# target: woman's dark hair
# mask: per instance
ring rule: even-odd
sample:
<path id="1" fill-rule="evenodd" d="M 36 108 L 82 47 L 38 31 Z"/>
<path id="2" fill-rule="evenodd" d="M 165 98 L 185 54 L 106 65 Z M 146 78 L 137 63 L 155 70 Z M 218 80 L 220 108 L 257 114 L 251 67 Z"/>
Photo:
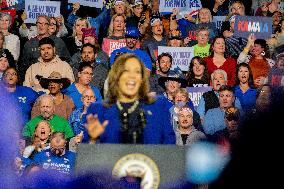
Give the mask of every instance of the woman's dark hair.
<path id="1" fill-rule="evenodd" d="M 248 68 L 249 73 L 248 84 L 250 87 L 254 87 L 253 75 L 250 67 L 247 63 L 241 63 L 237 65 L 235 77 L 235 81 L 236 85 L 239 85 L 240 83 L 240 81 L 238 77 L 238 73 L 241 67 L 245 67 Z"/>
<path id="2" fill-rule="evenodd" d="M 78 68 L 78 73 L 81 72 L 87 67 L 91 68 L 93 71 L 94 68 L 91 64 L 90 62 L 81 62 Z"/>
<path id="3" fill-rule="evenodd" d="M 269 48 L 266 42 L 266 40 L 262 39 L 256 39 L 254 42 L 254 44 L 257 44 L 261 46 L 262 49 L 263 47 L 265 54 L 264 56 L 266 57 L 270 57 L 269 50 Z"/>
<path id="4" fill-rule="evenodd" d="M 210 51 L 209 49 L 210 57 L 213 57 L 214 55 L 213 47 L 215 42 L 216 42 L 217 39 L 222 38 L 224 41 L 225 43 L 225 38 L 222 36 L 216 36 L 213 40 L 210 46 Z M 228 56 L 226 52 L 227 52 L 226 47 L 225 45 L 225 50 L 224 57 L 227 58 Z"/>
<path id="5" fill-rule="evenodd" d="M 194 60 L 197 60 L 199 63 L 200 64 L 204 66 L 205 67 L 203 75 L 201 79 L 203 83 L 208 83 L 209 85 L 210 81 L 210 77 L 208 71 L 207 65 L 205 61 L 200 57 L 198 56 L 196 56 L 191 59 L 191 60 L 189 69 L 186 75 L 186 77 L 188 84 L 192 83 L 195 77 L 193 70 L 194 62 L 193 64 Z"/>

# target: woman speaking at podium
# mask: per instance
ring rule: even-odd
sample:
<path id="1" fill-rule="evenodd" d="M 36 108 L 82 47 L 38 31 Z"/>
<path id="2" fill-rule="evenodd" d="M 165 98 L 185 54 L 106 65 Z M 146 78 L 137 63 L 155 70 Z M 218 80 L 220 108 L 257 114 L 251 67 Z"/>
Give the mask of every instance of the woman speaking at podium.
<path id="1" fill-rule="evenodd" d="M 108 80 L 108 90 L 106 100 L 101 103 L 94 103 L 88 108 L 86 128 L 88 132 L 88 136 L 84 134 L 84 140 L 88 138 L 89 143 L 112 143 L 135 144 L 175 144 L 175 135 L 172 127 L 170 123 L 170 116 L 169 111 L 162 106 L 162 102 L 158 99 L 155 100 L 148 95 L 149 89 L 148 76 L 143 63 L 135 55 L 126 53 L 118 56 L 109 73 Z"/>

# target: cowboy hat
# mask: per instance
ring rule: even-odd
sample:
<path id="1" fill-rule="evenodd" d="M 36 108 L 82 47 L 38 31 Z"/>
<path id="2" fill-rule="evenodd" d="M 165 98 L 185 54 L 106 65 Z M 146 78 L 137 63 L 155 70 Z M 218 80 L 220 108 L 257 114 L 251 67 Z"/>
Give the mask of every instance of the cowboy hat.
<path id="1" fill-rule="evenodd" d="M 160 77 L 158 80 L 159 85 L 163 87 L 165 90 L 166 86 L 165 88 L 165 82 L 170 81 L 168 80 L 175 81 L 181 84 L 181 88 L 186 88 L 187 86 L 187 82 L 185 78 L 182 73 L 182 71 L 178 68 L 174 69 L 176 70 L 170 70 L 167 76 L 165 77 Z"/>
<path id="2" fill-rule="evenodd" d="M 58 83 L 62 83 L 62 89 L 67 88 L 71 83 L 69 79 L 67 78 L 62 78 L 61 74 L 58 72 L 53 71 L 49 76 L 50 77 L 46 78 L 42 77 L 39 82 L 41 86 L 45 89 L 48 89 L 49 83 L 52 82 Z"/>

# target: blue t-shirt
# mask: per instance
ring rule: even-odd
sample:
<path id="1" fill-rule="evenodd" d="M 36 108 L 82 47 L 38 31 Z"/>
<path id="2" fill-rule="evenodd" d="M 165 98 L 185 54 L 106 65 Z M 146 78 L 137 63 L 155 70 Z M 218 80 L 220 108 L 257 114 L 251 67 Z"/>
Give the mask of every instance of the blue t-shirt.
<path id="1" fill-rule="evenodd" d="M 13 92 L 9 93 L 15 100 L 18 105 L 19 108 L 22 113 L 22 124 L 25 125 L 30 119 L 31 110 L 35 101 L 38 97 L 38 93 L 36 92 L 32 89 L 28 87 L 16 85 L 16 90 Z"/>
<path id="2" fill-rule="evenodd" d="M 234 90 L 235 91 L 235 95 L 240 101 L 242 108 L 245 113 L 249 113 L 250 112 L 255 108 L 256 102 L 256 98 L 257 90 L 254 88 L 249 88 L 244 94 L 240 88 L 240 86 L 236 86 Z"/>
<path id="3" fill-rule="evenodd" d="M 72 83 L 68 88 L 63 91 L 63 93 L 67 95 L 72 98 L 73 101 L 75 106 L 75 109 L 82 108 L 83 106 L 83 102 L 81 101 L 82 95 L 77 89 L 74 83 Z M 96 97 L 96 101 L 99 102 L 103 101 L 102 100 L 102 97 L 98 88 L 94 86 L 91 86 L 91 88 L 93 91 Z"/>
<path id="4" fill-rule="evenodd" d="M 75 166 L 75 153 L 74 153 L 70 151 L 66 150 L 64 155 L 62 156 L 57 156 L 53 154 L 52 153 L 50 149 L 48 150 L 47 150 L 40 152 L 34 156 L 33 163 L 34 163 L 41 166 L 40 167 L 44 170 L 47 170 L 56 172 L 57 173 L 72 174 Z"/>
<path id="5" fill-rule="evenodd" d="M 111 67 L 113 63 L 114 63 L 116 55 L 120 53 L 130 53 L 134 54 L 139 57 L 144 64 L 146 68 L 150 70 L 151 72 L 152 68 L 152 62 L 150 56 L 144 51 L 139 49 L 131 50 L 130 50 L 125 47 L 119 49 L 118 49 L 117 49 L 112 52 L 110 58 L 110 65 Z"/>

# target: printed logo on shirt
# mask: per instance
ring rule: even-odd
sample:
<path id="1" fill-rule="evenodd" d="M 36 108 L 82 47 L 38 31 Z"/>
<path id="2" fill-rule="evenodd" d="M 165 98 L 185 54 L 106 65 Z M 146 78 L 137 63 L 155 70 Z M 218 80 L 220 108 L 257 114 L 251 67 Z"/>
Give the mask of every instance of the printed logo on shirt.
<path id="1" fill-rule="evenodd" d="M 22 97 L 18 97 L 19 102 L 22 103 L 26 103 L 27 99 L 28 98 L 24 96 Z"/>

